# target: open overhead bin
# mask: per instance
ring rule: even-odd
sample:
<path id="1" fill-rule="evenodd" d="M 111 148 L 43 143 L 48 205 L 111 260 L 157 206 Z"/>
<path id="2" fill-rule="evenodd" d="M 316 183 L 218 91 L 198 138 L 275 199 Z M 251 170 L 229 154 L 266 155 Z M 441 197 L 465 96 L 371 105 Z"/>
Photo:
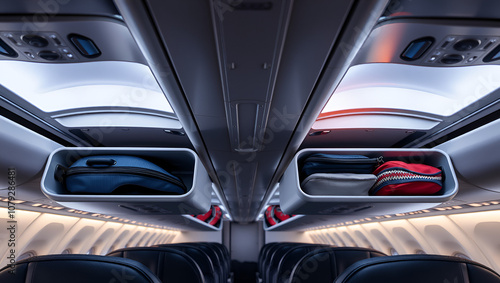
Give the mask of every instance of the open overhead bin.
<path id="1" fill-rule="evenodd" d="M 280 183 L 280 205 L 284 212 L 288 214 L 335 215 L 380 215 L 406 212 L 424 209 L 436 206 L 453 198 L 458 191 L 457 180 L 449 157 L 445 152 L 434 149 L 304 149 L 297 153 L 284 175 Z M 304 178 L 301 174 L 302 164 L 307 157 L 318 153 L 340 155 L 360 155 L 385 162 L 392 161 L 400 161 L 411 164 L 422 164 L 432 166 L 441 171 L 441 189 L 437 192 L 432 194 L 400 195 L 382 195 L 368 192 L 371 186 L 367 188 L 361 188 L 357 187 L 367 185 L 353 177 L 351 182 L 344 180 L 332 190 L 326 187 L 304 189 Z M 350 174 L 357 177 L 364 174 Z M 370 190 L 372 192 L 378 180 Z"/>
<path id="2" fill-rule="evenodd" d="M 211 201 L 212 183 L 205 169 L 196 155 L 192 150 L 181 148 L 61 148 L 54 151 L 49 157 L 42 180 L 42 191 L 49 198 L 67 207 L 88 211 L 92 211 L 114 215 L 121 214 L 154 215 L 193 214 L 206 213 L 210 208 Z M 123 178 L 126 174 L 120 173 L 113 175 L 106 174 L 106 179 L 95 182 L 91 185 L 79 185 L 84 188 L 76 191 L 67 188 L 69 167 L 77 162 L 85 161 L 83 166 L 78 166 L 77 171 L 87 170 L 85 166 L 99 169 L 112 170 L 120 162 L 119 158 L 124 156 L 131 157 L 140 162 L 148 162 L 160 169 L 169 172 L 170 178 L 174 178 L 182 186 L 183 190 L 169 192 L 168 190 L 162 191 L 149 190 L 145 188 L 150 179 L 143 178 L 144 184 L 134 179 L 135 183 L 120 186 L 116 191 L 101 191 L 101 182 L 114 182 L 119 178 Z M 144 173 L 152 173 L 147 170 L 125 168 L 138 178 L 144 177 Z M 81 179 L 80 182 L 87 182 L 87 177 Z M 66 175 L 61 178 L 61 173 Z"/>

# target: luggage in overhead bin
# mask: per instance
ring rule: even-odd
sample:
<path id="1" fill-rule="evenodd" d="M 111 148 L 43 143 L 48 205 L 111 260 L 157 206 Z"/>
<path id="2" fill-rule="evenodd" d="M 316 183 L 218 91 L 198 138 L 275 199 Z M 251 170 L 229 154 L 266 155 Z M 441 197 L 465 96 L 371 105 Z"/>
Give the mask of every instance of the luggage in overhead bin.
<path id="1" fill-rule="evenodd" d="M 222 211 L 220 207 L 218 206 L 213 206 L 212 208 L 213 214 L 212 212 L 212 217 L 208 220 L 208 224 L 212 225 L 213 226 L 218 226 L 218 224 L 222 217 Z"/>
<path id="2" fill-rule="evenodd" d="M 369 191 L 376 182 L 377 178 L 374 174 L 337 173 L 315 173 L 305 178 L 301 183 L 301 187 L 304 192 L 310 195 L 325 195 L 348 196 L 367 196 Z"/>
<path id="3" fill-rule="evenodd" d="M 281 209 L 279 205 L 271 205 L 266 209 L 265 214 L 265 220 L 268 227 L 270 227 L 290 218 L 294 216 L 295 215 L 288 215 L 284 213 Z"/>
<path id="4" fill-rule="evenodd" d="M 180 195 L 186 193 L 187 190 L 181 179 L 173 175 L 157 165 L 149 161 L 139 157 L 123 155 L 101 155 L 83 157 L 75 162 L 68 168 L 58 165 L 55 174 L 57 180 L 64 183 L 67 191 L 76 194 L 162 194 Z"/>
<path id="5" fill-rule="evenodd" d="M 313 153 L 302 161 L 301 178 L 302 180 L 311 175 L 317 173 L 344 173 L 367 174 L 372 174 L 376 167 L 383 162 L 381 157 L 375 158 L 371 158 L 361 155 L 341 155 L 335 154 Z"/>
<path id="6" fill-rule="evenodd" d="M 290 218 L 291 216 L 284 213 L 281 209 L 279 205 L 276 205 L 274 208 L 274 215 L 280 222 L 286 220 Z"/>
<path id="7" fill-rule="evenodd" d="M 314 153 L 304 159 L 301 171 L 301 187 L 304 192 L 310 195 L 352 195 L 357 196 L 368 195 L 368 192 L 376 181 L 376 176 L 372 174 L 376 167 L 383 162 L 382 157 L 372 158 L 362 155 L 346 155 L 332 154 Z"/>
<path id="8" fill-rule="evenodd" d="M 222 217 L 222 211 L 220 207 L 216 205 L 212 205 L 210 209 L 207 213 L 198 215 L 192 215 L 192 216 L 213 226 L 219 226 L 219 223 Z"/>
<path id="9" fill-rule="evenodd" d="M 205 214 L 193 215 L 195 217 L 200 220 L 205 222 L 207 220 L 212 216 L 213 210 L 213 206 L 211 206 L 210 210 L 206 213 Z"/>
<path id="10" fill-rule="evenodd" d="M 377 182 L 370 191 L 370 195 L 383 196 L 406 196 L 429 195 L 433 195 L 438 193 L 442 190 L 443 184 L 443 174 L 441 169 L 439 168 L 423 164 L 411 164 L 400 161 L 388 161 L 376 169 L 374 173 L 377 177 Z"/>
<path id="11" fill-rule="evenodd" d="M 266 209 L 265 214 L 265 218 L 264 216 L 267 225 L 270 227 L 271 226 L 273 226 L 277 224 L 277 222 L 274 217 L 274 211 L 273 206 L 270 206 Z"/>

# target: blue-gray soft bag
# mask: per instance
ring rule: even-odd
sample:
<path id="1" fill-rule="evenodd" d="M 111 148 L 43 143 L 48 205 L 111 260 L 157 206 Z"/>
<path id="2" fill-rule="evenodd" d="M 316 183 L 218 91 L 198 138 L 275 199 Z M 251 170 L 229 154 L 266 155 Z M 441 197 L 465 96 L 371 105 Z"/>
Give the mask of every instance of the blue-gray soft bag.
<path id="1" fill-rule="evenodd" d="M 304 179 L 308 176 L 315 173 L 347 173 L 370 174 L 375 170 L 375 167 L 383 162 L 382 158 L 371 158 L 361 155 L 345 155 L 331 154 L 315 153 L 304 159 L 302 163 L 301 174 L 301 179 Z"/>
<path id="2" fill-rule="evenodd" d="M 59 165 L 56 171 L 56 179 L 64 183 L 67 190 L 72 193 L 81 194 L 184 194 L 187 190 L 181 179 L 171 174 L 162 168 L 151 162 L 138 157 L 121 155 L 104 155 L 100 156 L 89 156 L 79 159 L 68 168 L 65 168 Z"/>

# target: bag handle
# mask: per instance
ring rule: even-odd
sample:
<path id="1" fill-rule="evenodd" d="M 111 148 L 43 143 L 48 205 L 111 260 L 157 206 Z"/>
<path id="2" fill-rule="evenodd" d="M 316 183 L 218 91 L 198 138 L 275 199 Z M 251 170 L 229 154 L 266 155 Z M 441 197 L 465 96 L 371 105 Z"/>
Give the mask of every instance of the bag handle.
<path id="1" fill-rule="evenodd" d="M 64 182 L 66 174 L 67 168 L 59 164 L 58 164 L 55 169 L 54 174 L 54 178 L 60 183 L 64 184 Z"/>
<path id="2" fill-rule="evenodd" d="M 86 161 L 86 165 L 91 166 L 112 166 L 116 164 L 116 160 L 109 158 L 91 158 Z"/>

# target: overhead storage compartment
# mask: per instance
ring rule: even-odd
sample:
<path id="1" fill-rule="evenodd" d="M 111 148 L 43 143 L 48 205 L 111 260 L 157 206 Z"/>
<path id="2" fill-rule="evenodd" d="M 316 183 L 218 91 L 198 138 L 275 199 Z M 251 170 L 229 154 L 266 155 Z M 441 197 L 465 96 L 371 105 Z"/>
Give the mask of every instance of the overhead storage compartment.
<path id="1" fill-rule="evenodd" d="M 196 225 L 204 227 L 204 230 L 218 230 L 216 231 L 222 230 L 223 224 L 223 213 L 221 208 L 217 205 L 212 205 L 210 209 L 207 213 L 195 215 L 184 215 L 187 219 L 193 221 Z"/>
<path id="2" fill-rule="evenodd" d="M 311 219 L 304 215 L 295 215 L 295 216 L 271 226 L 264 220 L 263 223 L 263 229 L 266 231 L 286 231 L 291 227 L 296 227 L 292 224 L 297 223 L 302 222 L 300 221 L 296 221 L 305 217 L 305 219 L 309 219 L 309 224 L 311 220 Z"/>
<path id="3" fill-rule="evenodd" d="M 440 150 L 432 149 L 304 149 L 297 153 L 284 175 L 280 183 L 280 206 L 286 214 L 337 215 L 381 215 L 408 212 L 434 207 L 453 198 L 458 191 L 457 180 L 450 159 L 446 153 Z M 369 195 L 366 188 L 361 189 L 351 184 L 344 184 L 334 190 L 327 191 L 323 194 L 318 193 L 318 189 L 314 189 L 314 195 L 306 193 L 301 186 L 301 178 L 300 174 L 301 166 L 305 158 L 316 153 L 342 155 L 362 155 L 371 158 L 382 158 L 384 162 L 393 161 L 401 161 L 413 164 L 424 164 L 442 169 L 442 188 L 438 193 L 427 195 L 395 195 L 389 196 Z"/>
<path id="4" fill-rule="evenodd" d="M 112 215 L 122 214 L 151 215 L 192 214 L 206 213 L 210 209 L 212 184 L 208 174 L 195 153 L 191 149 L 177 148 L 61 148 L 54 151 L 49 157 L 41 183 L 42 192 L 49 198 L 67 207 L 80 210 L 97 212 Z M 68 190 L 58 176 L 61 166 L 68 168 L 76 161 L 80 159 L 94 156 L 91 160 L 98 160 L 100 156 L 130 156 L 144 159 L 164 169 L 181 180 L 187 190 L 183 194 L 169 194 L 162 192 L 150 192 L 142 194 L 142 186 L 135 187 L 130 195 L 121 191 L 117 193 L 100 193 L 82 192 L 74 193 Z M 110 178 L 105 181 L 115 181 Z M 89 187 L 90 191 L 97 191 Z"/>
<path id="5" fill-rule="evenodd" d="M 281 209 L 279 205 L 269 205 L 263 213 L 263 226 L 264 230 L 269 231 L 274 229 L 301 217 L 304 215 L 289 215 L 284 213 Z"/>

